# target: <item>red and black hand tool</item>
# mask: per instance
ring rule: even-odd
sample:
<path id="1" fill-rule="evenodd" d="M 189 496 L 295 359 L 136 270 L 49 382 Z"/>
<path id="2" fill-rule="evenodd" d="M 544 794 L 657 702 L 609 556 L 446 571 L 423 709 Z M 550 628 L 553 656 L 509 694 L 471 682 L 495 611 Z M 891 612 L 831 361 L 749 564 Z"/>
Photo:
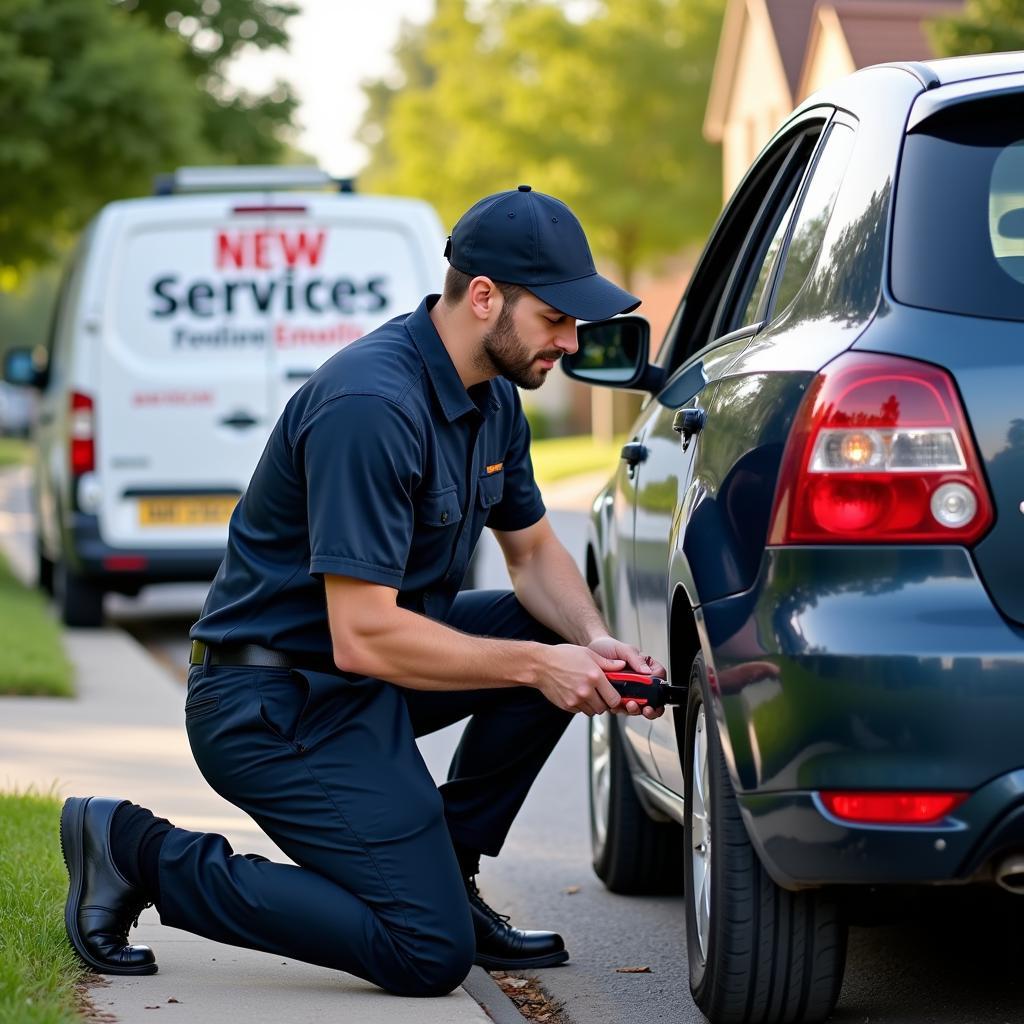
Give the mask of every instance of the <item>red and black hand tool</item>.
<path id="1" fill-rule="evenodd" d="M 685 701 L 687 693 L 687 687 L 669 685 L 665 679 L 657 676 L 631 672 L 609 672 L 605 675 L 623 699 L 635 701 L 639 707 L 661 708 L 668 704 L 679 704 Z"/>

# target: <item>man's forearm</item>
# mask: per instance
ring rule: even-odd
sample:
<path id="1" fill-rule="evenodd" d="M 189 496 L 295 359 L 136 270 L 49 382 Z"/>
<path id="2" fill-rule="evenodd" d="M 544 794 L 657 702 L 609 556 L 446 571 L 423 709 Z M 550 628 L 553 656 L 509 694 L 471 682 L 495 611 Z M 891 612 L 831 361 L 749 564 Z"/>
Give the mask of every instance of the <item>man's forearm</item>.
<path id="1" fill-rule="evenodd" d="M 519 564 L 509 566 L 513 587 L 519 601 L 534 617 L 569 642 L 585 646 L 598 637 L 608 635 L 608 628 L 594 602 L 587 586 L 572 557 L 558 538 L 553 535 L 536 549 L 529 559 Z"/>
<path id="2" fill-rule="evenodd" d="M 492 688 L 537 684 L 543 645 L 535 642 L 497 639 L 468 635 L 437 621 L 396 606 L 370 624 L 364 624 L 343 650 L 336 651 L 336 661 L 343 670 L 386 680 L 415 689 L 446 690 Z"/>

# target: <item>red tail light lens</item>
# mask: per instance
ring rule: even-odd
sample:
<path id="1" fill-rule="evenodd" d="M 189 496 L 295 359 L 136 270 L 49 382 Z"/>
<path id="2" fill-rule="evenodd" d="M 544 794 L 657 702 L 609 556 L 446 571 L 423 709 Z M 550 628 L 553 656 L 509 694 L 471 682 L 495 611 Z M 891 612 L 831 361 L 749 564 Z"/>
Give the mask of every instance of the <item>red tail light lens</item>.
<path id="1" fill-rule="evenodd" d="M 782 462 L 769 544 L 918 542 L 973 544 L 987 531 L 994 517 L 991 502 L 957 392 L 949 375 L 937 367 L 903 358 L 848 352 L 826 367 L 814 382 L 801 407 Z"/>
<path id="2" fill-rule="evenodd" d="M 95 422 L 94 402 L 90 396 L 79 392 L 72 392 L 70 396 L 69 423 L 69 437 L 70 467 L 73 475 L 81 475 L 95 470 L 95 442 L 94 438 Z"/>
<path id="3" fill-rule="evenodd" d="M 869 824 L 926 824 L 938 822 L 964 802 L 969 794 L 963 792 L 943 793 L 897 792 L 821 792 L 820 796 L 824 807 L 834 816 L 850 822 Z"/>

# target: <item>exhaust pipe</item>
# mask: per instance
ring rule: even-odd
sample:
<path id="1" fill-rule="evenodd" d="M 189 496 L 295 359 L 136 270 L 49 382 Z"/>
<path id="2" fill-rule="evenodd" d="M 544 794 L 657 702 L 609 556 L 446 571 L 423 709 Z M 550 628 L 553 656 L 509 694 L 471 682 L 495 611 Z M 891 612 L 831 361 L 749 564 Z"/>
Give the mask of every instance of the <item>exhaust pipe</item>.
<path id="1" fill-rule="evenodd" d="M 1024 895 L 1024 854 L 1019 852 L 1006 856 L 995 865 L 994 872 L 996 883 L 1005 890 L 1016 895 Z"/>

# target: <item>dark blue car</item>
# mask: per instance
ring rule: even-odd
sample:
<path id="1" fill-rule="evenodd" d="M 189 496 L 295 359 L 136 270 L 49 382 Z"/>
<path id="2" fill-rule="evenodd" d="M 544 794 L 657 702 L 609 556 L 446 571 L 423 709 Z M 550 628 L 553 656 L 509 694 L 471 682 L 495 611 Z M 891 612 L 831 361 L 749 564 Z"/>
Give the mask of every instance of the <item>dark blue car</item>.
<path id="1" fill-rule="evenodd" d="M 648 393 L 617 473 L 594 501 L 587 552 L 588 579 L 615 632 L 661 660 L 688 696 L 659 720 L 591 718 L 590 774 L 594 865 L 610 889 L 633 893 L 664 879 L 685 887 L 690 986 L 699 1008 L 715 1023 L 825 1020 L 839 998 L 849 910 L 866 887 L 974 882 L 1024 891 L 1024 54 L 1006 54 L 865 69 L 809 99 L 790 117 L 754 163 L 719 219 L 655 362 L 648 363 L 647 324 L 635 316 L 580 328 L 580 350 L 565 366 L 576 379 Z"/>

